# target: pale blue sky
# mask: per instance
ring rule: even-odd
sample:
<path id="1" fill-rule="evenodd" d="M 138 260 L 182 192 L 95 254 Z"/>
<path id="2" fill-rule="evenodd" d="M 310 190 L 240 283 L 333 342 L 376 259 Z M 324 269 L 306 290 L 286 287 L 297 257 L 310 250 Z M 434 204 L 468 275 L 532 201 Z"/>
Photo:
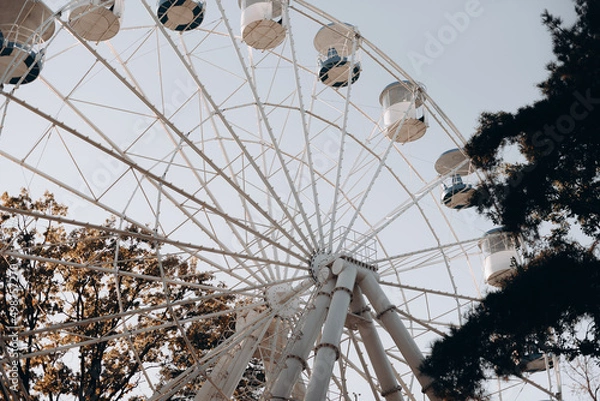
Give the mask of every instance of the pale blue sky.
<path id="1" fill-rule="evenodd" d="M 380 48 L 413 78 L 423 83 L 434 100 L 467 138 L 472 134 L 477 118 L 482 111 L 512 111 L 539 98 L 540 94 L 535 85 L 546 77 L 545 65 L 553 58 L 549 34 L 541 22 L 541 14 L 545 8 L 569 21 L 573 20 L 573 3 L 568 0 L 423 0 L 410 2 L 394 0 L 313 0 L 314 4 L 338 19 L 356 25 L 365 38 Z M 21 120 L 10 114 L 0 145 L 22 157 L 21 147 L 29 146 L 35 150 L 29 159 L 46 173 L 60 170 L 60 179 L 79 190 L 86 188 L 63 148 L 62 138 L 43 134 L 49 129 L 47 122 L 27 117 Z M 133 216 L 144 214 L 146 210 L 121 205 L 128 201 L 119 190 L 119 185 L 108 186 L 109 179 L 116 180 L 125 169 L 115 168 L 110 159 L 98 152 L 97 154 L 76 154 L 79 168 L 86 172 L 91 187 L 99 193 L 109 188 L 106 203 Z M 170 148 L 151 135 L 141 136 L 138 123 L 149 125 L 148 119 L 142 119 L 134 113 L 121 113 L 114 119 L 94 116 L 95 112 L 88 115 L 118 142 L 140 134 L 145 156 L 159 157 Z M 42 76 L 57 87 L 64 83 L 65 93 L 74 83 L 67 70 L 79 71 L 78 79 L 88 73 L 83 66 L 80 72 L 77 64 L 85 64 L 79 52 L 58 52 L 64 44 L 58 40 L 52 50 L 61 54 L 54 59 L 50 57 Z M 382 113 L 377 98 L 380 92 L 391 81 L 389 76 L 378 76 L 366 63 L 358 85 L 352 87 L 359 98 L 352 101 L 371 110 L 375 118 Z M 442 136 L 439 130 L 419 142 L 403 148 L 403 154 L 417 165 L 426 165 L 421 172 L 429 177 L 437 176 L 432 164 L 441 152 L 447 150 L 446 143 L 439 143 Z M 96 102 L 101 105 L 103 93 L 110 101 L 110 106 L 129 102 L 130 97 L 124 96 L 110 74 L 93 73 L 94 85 L 78 88 L 73 99 L 101 99 Z M 201 78 L 209 87 L 213 84 L 220 89 L 236 85 L 235 76 L 230 83 L 210 78 L 211 68 L 217 66 L 222 53 L 209 51 L 214 48 L 219 49 L 221 38 L 216 35 L 199 52 L 198 59 L 212 61 L 202 65 Z M 178 98 L 190 88 L 184 86 L 190 81 L 187 75 L 170 75 L 166 73 L 166 87 L 163 106 L 182 106 L 176 101 L 169 103 L 169 99 Z M 397 235 L 390 236 L 390 243 L 398 244 L 398 254 L 406 250 L 425 248 L 414 229 L 415 221 L 426 227 L 419 213 L 415 213 L 417 220 L 407 220 L 412 231 L 400 232 L 408 239 L 403 243 Z M 387 188 L 392 196 L 381 197 L 369 209 L 379 220 L 402 200 L 403 192 L 392 193 L 399 187 Z M 295 38 L 299 55 L 315 64 L 309 67 L 316 71 L 316 53 L 310 45 L 314 32 L 299 30 Z M 151 82 L 157 74 L 153 67 L 154 48 L 150 48 L 143 60 L 149 63 L 143 66 L 134 58 L 130 64 L 140 82 Z M 0 177 L 5 180 L 4 188 L 15 192 L 26 180 L 17 173 L 30 177 L 16 169 L 14 188 L 9 188 L 15 163 L 1 159 L 0 164 Z M 53 99 L 41 81 L 19 89 L 18 94 L 34 104 L 39 100 Z M 475 213 L 447 211 L 449 221 L 459 230 L 470 231 L 477 217 Z M 81 120 L 69 114 L 69 107 L 64 107 L 62 114 L 54 110 L 59 106 L 52 104 L 45 106 L 50 112 L 73 118 L 71 123 L 76 127 L 81 125 Z M 206 27 L 218 17 L 218 10 L 214 1 L 209 1 Z M 452 273 L 473 288 L 470 272 L 465 268 Z M 36 135 L 20 135 L 26 122 L 41 126 L 35 131 Z M 137 0 L 129 0 L 124 19 L 135 18 L 135 7 Z M 439 198 L 434 198 L 429 205 L 426 199 L 422 201 L 427 213 L 437 210 Z M 318 137 L 327 149 L 338 143 L 323 134 Z M 352 126 L 352 130 L 366 139 L 371 133 L 362 126 Z M 421 189 L 420 178 L 413 174 L 402 175 L 404 183 L 418 182 Z M 78 211 L 89 222 L 93 211 L 82 206 Z M 91 103 L 80 102 L 76 105 L 84 110 L 92 110 Z M 39 189 L 41 180 L 33 179 L 25 183 Z M 337 152 L 332 157 L 324 151 L 322 160 L 337 160 Z M 213 92 L 219 99 L 230 94 L 224 90 Z M 420 279 L 430 281 L 433 276 L 416 272 Z M 401 160 L 391 158 L 390 164 L 403 168 Z M 101 110 L 109 117 L 115 111 L 105 106 Z M 331 104 L 335 104 L 330 94 L 319 87 Z M 67 0 L 48 0 L 50 7 Z M 38 135 L 45 147 L 35 145 Z M 115 42 L 124 37 L 132 32 L 122 32 Z M 223 53 L 235 64 L 235 59 L 230 53 Z M 448 238 L 441 234 L 442 243 L 449 242 Z M 191 103 L 190 109 L 196 114 L 195 104 Z M 140 114 L 147 113 L 146 108 L 140 107 Z M 63 162 L 72 169 L 60 168 Z M 146 222 L 150 213 L 139 219 Z M 69 59 L 73 65 L 60 64 Z M 285 82 L 289 89 L 295 86 L 290 82 Z M 255 52 L 257 59 L 263 57 L 262 53 Z M 102 44 L 97 47 L 102 51 L 107 47 Z M 182 119 L 177 121 L 184 125 L 188 122 Z M 76 142 L 68 134 L 67 141 Z M 476 236 L 463 234 L 470 240 Z M 8 163 L 12 170 L 3 170 Z M 102 210 L 102 222 L 107 211 Z M 229 226 L 223 226 L 223 231 L 230 230 Z M 232 21 L 237 33 L 237 22 Z M 15 105 L 11 110 L 21 111 Z M 68 197 L 59 200 L 68 203 Z M 144 89 L 155 88 L 147 84 Z M 128 49 L 129 41 L 122 48 Z M 194 85 L 191 94 L 198 89 Z M 167 141 L 167 135 L 159 139 Z M 427 239 L 433 240 L 427 231 Z M 436 282 L 432 287 L 442 286 Z M 435 194 L 440 192 L 436 185 Z"/>
<path id="2" fill-rule="evenodd" d="M 465 137 L 469 137 L 481 111 L 512 111 L 538 98 L 540 94 L 535 85 L 546 77 L 545 65 L 553 58 L 550 36 L 545 26 L 541 25 L 541 15 L 545 8 L 557 16 L 562 16 L 567 23 L 574 21 L 575 14 L 572 1 L 566 0 L 446 0 L 399 1 L 379 0 L 366 2 L 357 0 L 319 1 L 319 7 L 340 19 L 357 25 L 362 35 L 383 50 L 415 79 L 425 84 L 429 93 L 459 128 Z M 451 28 L 451 18 L 468 10 L 471 15 L 462 32 Z M 431 37 L 439 38 L 439 34 L 447 41 L 439 55 L 433 52 Z M 418 54 L 428 58 L 427 63 L 417 64 Z"/>

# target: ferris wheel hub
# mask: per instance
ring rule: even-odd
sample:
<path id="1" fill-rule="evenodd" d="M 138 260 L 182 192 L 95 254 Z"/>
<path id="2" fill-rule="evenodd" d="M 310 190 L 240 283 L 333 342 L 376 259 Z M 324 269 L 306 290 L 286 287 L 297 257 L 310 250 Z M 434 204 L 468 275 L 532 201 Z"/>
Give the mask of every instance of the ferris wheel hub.
<path id="1" fill-rule="evenodd" d="M 334 261 L 337 258 L 329 252 L 321 251 L 313 255 L 310 261 L 310 269 L 313 280 L 319 285 L 324 284 L 329 278 L 331 274 L 330 266 Z"/>
<path id="2" fill-rule="evenodd" d="M 277 315 L 282 318 L 292 318 L 299 309 L 300 305 L 300 300 L 296 295 L 296 291 L 294 291 L 291 285 L 287 283 L 283 283 L 269 287 L 265 292 L 265 299 L 270 308 L 277 311 Z"/>

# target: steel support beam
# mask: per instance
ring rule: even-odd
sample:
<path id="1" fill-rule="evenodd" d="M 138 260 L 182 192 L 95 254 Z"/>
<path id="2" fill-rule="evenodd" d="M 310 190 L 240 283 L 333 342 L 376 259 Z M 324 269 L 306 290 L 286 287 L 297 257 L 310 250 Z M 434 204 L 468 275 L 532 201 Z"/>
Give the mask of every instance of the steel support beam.
<path id="1" fill-rule="evenodd" d="M 333 263 L 332 272 L 337 275 L 336 287 L 334 288 L 330 307 L 325 322 L 320 342 L 317 346 L 315 360 L 311 376 L 304 401 L 325 401 L 335 362 L 339 356 L 339 346 L 355 283 L 358 269 L 356 265 L 347 262 L 342 259 L 338 259 Z"/>
<path id="2" fill-rule="evenodd" d="M 378 282 L 377 275 L 373 272 L 366 272 L 360 276 L 359 286 L 375 310 L 378 318 L 389 333 L 423 389 L 431 401 L 443 401 L 435 396 L 431 388 L 432 378 L 421 373 L 419 367 L 424 359 L 422 354 L 416 343 L 404 325 L 394 306 L 389 300 Z"/>
<path id="3" fill-rule="evenodd" d="M 259 342 L 270 322 L 257 325 L 242 342 L 220 358 L 210 375 L 210 380 L 204 383 L 195 396 L 195 401 L 228 401 L 232 398 L 233 394 L 245 371 L 259 344 Z M 250 330 L 246 326 L 245 330 Z"/>
<path id="4" fill-rule="evenodd" d="M 314 300 L 313 307 L 309 311 L 300 332 L 297 334 L 291 349 L 286 357 L 284 367 L 278 375 L 270 392 L 270 400 L 289 400 L 296 383 L 298 383 L 301 372 L 306 368 L 306 362 L 312 348 L 316 341 L 325 320 L 335 282 L 334 278 L 330 278 L 320 289 Z M 294 398 L 298 395 L 294 393 Z"/>
<path id="5" fill-rule="evenodd" d="M 351 305 L 351 312 L 356 318 L 356 325 L 367 353 L 379 382 L 382 396 L 388 401 L 404 401 L 401 392 L 401 387 L 397 382 L 393 368 L 385 352 L 385 350 L 372 319 L 371 313 L 366 305 L 363 295 L 360 288 L 356 287 L 353 295 L 353 299 Z"/>

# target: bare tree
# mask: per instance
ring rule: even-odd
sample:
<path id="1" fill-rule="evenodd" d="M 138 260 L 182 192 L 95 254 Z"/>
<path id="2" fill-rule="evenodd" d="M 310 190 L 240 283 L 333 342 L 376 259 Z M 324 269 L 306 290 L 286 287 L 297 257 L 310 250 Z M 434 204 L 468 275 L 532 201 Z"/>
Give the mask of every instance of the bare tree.
<path id="1" fill-rule="evenodd" d="M 565 370 L 565 374 L 570 378 L 571 382 L 568 386 L 573 394 L 578 397 L 579 400 L 587 399 L 593 401 L 600 401 L 600 363 L 596 360 L 588 356 L 581 356 L 566 364 Z"/>

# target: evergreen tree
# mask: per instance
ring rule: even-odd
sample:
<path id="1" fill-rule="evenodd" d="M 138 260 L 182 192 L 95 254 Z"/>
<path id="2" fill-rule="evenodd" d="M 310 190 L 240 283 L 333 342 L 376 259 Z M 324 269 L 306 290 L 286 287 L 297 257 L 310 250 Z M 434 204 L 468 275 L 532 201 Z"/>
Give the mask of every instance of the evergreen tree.
<path id="1" fill-rule="evenodd" d="M 493 372 L 501 376 L 523 375 L 523 357 L 539 352 L 564 355 L 568 360 L 585 355 L 600 362 L 600 253 L 597 245 L 600 240 L 600 73 L 600 0 L 575 0 L 575 8 L 578 18 L 573 26 L 565 27 L 561 19 L 546 12 L 541 16 L 552 37 L 555 60 L 548 65 L 549 77 L 539 85 L 542 93 L 541 99 L 514 112 L 482 113 L 476 133 L 465 147 L 474 164 L 486 178 L 479 186 L 475 201 L 480 211 L 524 240 L 528 250 L 526 262 L 501 290 L 488 294 L 479 307 L 471 313 L 463 326 L 452 329 L 448 336 L 433 344 L 432 353 L 421 367 L 423 372 L 435 378 L 434 389 L 445 400 L 485 399 L 484 380 Z"/>

